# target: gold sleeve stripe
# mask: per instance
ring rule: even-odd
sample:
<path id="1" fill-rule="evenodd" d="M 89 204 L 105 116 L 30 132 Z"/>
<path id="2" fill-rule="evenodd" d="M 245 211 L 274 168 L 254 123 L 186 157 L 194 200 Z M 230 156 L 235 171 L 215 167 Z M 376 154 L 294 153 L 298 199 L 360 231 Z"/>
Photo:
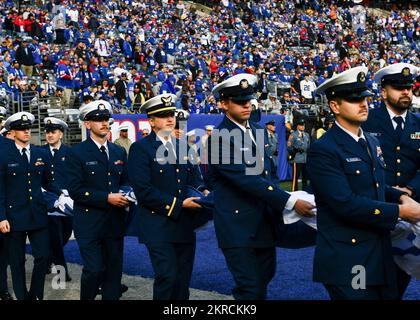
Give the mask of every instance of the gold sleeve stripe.
<path id="1" fill-rule="evenodd" d="M 176 199 L 178 198 L 174 197 L 174 199 L 168 213 L 168 217 L 169 216 L 171 215 L 176 202 Z"/>

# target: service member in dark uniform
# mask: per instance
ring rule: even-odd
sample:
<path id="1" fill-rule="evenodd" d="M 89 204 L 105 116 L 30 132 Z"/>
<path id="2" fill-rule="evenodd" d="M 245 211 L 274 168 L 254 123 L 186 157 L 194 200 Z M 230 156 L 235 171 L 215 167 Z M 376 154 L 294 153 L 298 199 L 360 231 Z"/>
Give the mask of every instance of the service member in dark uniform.
<path id="1" fill-rule="evenodd" d="M 44 120 L 47 144 L 42 147 L 51 155 L 51 173 L 56 183 L 63 193 L 68 194 L 67 185 L 67 172 L 66 159 L 69 148 L 65 145 L 62 142 L 64 131 L 67 130 L 68 126 L 63 120 L 52 117 L 46 117 Z M 64 248 L 71 236 L 72 232 L 72 217 L 63 213 L 58 210 L 52 212 L 48 212 L 51 252 L 51 260 L 50 262 L 57 266 L 59 265 L 64 267 L 66 272 L 66 281 L 71 281 L 64 254 Z"/>
<path id="2" fill-rule="evenodd" d="M 129 155 L 128 164 L 131 185 L 134 190 L 139 206 L 139 240 L 147 246 L 155 275 L 153 290 L 153 300 L 185 300 L 189 298 L 189 286 L 192 272 L 195 253 L 194 209 L 201 209 L 200 205 L 196 203 L 197 197 L 186 197 L 186 186 L 200 188 L 199 183 L 195 178 L 193 166 L 190 162 L 186 153 L 180 153 L 179 140 L 171 135 L 176 123 L 175 116 L 175 106 L 176 96 L 171 94 L 161 94 L 147 101 L 140 109 L 147 114 L 152 131 L 148 136 L 132 144 Z M 185 136 L 180 138 L 185 140 Z"/>
<path id="3" fill-rule="evenodd" d="M 302 182 L 302 190 L 305 190 L 307 186 L 307 170 L 306 168 L 307 154 L 310 144 L 310 138 L 309 134 L 305 130 L 305 122 L 304 118 L 299 118 L 296 123 L 296 129 L 289 137 L 287 144 L 287 148 L 290 155 L 293 154 L 293 172 L 292 187 L 292 191 L 298 190 L 298 179 L 301 178 Z"/>
<path id="4" fill-rule="evenodd" d="M 414 200 L 419 201 L 420 185 L 420 117 L 416 114 L 410 112 L 409 109 L 412 103 L 413 95 L 413 86 L 418 70 L 418 68 L 413 65 L 405 63 L 397 63 L 381 69 L 375 74 L 374 79 L 381 87 L 381 93 L 383 100 L 381 107 L 370 111 L 368 119 L 363 125 L 363 129 L 373 134 L 379 140 L 387 166 L 385 170 L 386 183 L 408 193 Z M 398 267 L 397 268 L 400 297 L 401 299 L 410 281 L 410 276 Z"/>
<path id="5" fill-rule="evenodd" d="M 13 300 L 13 298 L 10 294 L 8 289 L 7 272 L 8 262 L 7 249 L 5 240 L 5 236 L 0 232 L 0 300 Z M 4 144 L 10 142 L 0 134 L 0 154 L 5 154 Z M 7 131 L 7 129 L 3 128 L 2 131 Z"/>
<path id="6" fill-rule="evenodd" d="M 110 104 L 102 99 L 88 103 L 81 108 L 79 117 L 90 131 L 89 137 L 69 150 L 67 158 L 68 170 L 68 188 L 69 194 L 74 201 L 74 218 L 73 228 L 83 261 L 83 269 L 81 279 L 81 300 L 94 300 L 100 286 L 102 287 L 102 300 L 118 300 L 120 296 L 120 286 L 122 274 L 123 254 L 123 239 L 125 231 L 125 208 L 129 203 L 123 194 L 119 192 L 120 187 L 128 185 L 125 150 L 107 140 L 110 129 L 109 120 L 112 110 Z"/>
<path id="7" fill-rule="evenodd" d="M 396 299 L 398 295 L 395 266 L 393 260 L 390 232 L 395 226 L 399 217 L 415 223 L 420 219 L 420 205 L 401 191 L 387 186 L 385 180 L 386 165 L 378 139 L 359 128 L 368 119 L 368 108 L 367 97 L 372 95 L 366 84 L 367 67 L 356 67 L 333 77 L 317 88 L 317 93 L 325 93 L 336 120 L 334 125 L 310 149 L 308 157 L 308 169 L 311 180 L 317 206 L 317 219 L 318 235 L 314 261 L 314 281 L 323 283 L 332 299 Z M 356 275 L 362 277 L 355 280 Z"/>
<path id="8" fill-rule="evenodd" d="M 274 168 L 277 172 L 278 160 L 279 153 L 278 148 L 278 136 L 276 132 L 276 125 L 275 120 L 271 120 L 265 123 L 266 129 L 267 139 L 268 143 L 265 146 L 267 149 L 268 154 L 272 157 L 274 166 Z"/>
<path id="9" fill-rule="evenodd" d="M 54 184 L 50 169 L 50 159 L 46 151 L 30 144 L 31 134 L 31 127 L 35 119 L 32 114 L 25 112 L 20 112 L 13 115 L 6 120 L 5 127 L 12 132 L 15 138 L 15 143 L 8 144 L 0 159 L 0 231 L 6 234 L 6 239 L 12 276 L 14 292 L 17 299 L 22 300 L 43 300 L 45 275 L 47 271 L 50 252 L 49 247 L 49 238 L 47 209 L 41 188 L 60 195 L 62 191 Z M 34 258 L 34 264 L 30 289 L 28 293 L 26 286 L 25 258 L 26 242 L 28 236 L 30 241 Z"/>
<path id="10" fill-rule="evenodd" d="M 301 215 L 312 215 L 313 206 L 308 202 L 297 199 L 281 189 L 272 161 L 264 146 L 268 143 L 263 128 L 250 121 L 252 108 L 250 100 L 254 98 L 254 88 L 256 84 L 256 77 L 249 74 L 240 74 L 230 78 L 215 86 L 212 93 L 220 102 L 225 112 L 225 116 L 208 141 L 209 151 L 209 171 L 205 179 L 207 185 L 214 191 L 214 224 L 219 246 L 222 250 L 229 269 L 233 276 L 236 286 L 233 291 L 234 298 L 244 300 L 266 298 L 267 286 L 275 274 L 276 266 L 276 255 L 275 244 L 278 236 L 276 227 L 282 219 L 283 208 L 294 209 Z"/>

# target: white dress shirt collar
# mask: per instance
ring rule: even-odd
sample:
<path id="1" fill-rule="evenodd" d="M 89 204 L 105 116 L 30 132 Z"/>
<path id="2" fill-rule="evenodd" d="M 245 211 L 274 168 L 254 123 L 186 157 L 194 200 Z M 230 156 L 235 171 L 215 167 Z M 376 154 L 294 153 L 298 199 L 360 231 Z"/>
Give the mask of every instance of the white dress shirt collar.
<path id="1" fill-rule="evenodd" d="M 336 121 L 335 120 L 335 124 L 341 129 L 349 135 L 357 142 L 358 142 L 360 138 L 362 138 L 366 140 L 365 136 L 361 127 L 359 129 L 360 136 L 356 135 L 348 130 L 342 126 Z"/>

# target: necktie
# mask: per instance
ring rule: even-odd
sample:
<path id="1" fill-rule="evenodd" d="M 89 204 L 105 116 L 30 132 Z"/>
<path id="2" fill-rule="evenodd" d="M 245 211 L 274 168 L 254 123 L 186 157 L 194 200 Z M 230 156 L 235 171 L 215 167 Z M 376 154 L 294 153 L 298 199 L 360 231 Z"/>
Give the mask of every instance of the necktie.
<path id="1" fill-rule="evenodd" d="M 100 149 L 101 152 L 104 158 L 104 161 L 106 165 L 106 166 L 108 170 L 108 156 L 106 151 L 106 147 L 105 146 L 101 146 Z"/>
<path id="2" fill-rule="evenodd" d="M 371 158 L 371 156 L 366 140 L 364 138 L 361 138 L 358 140 L 358 144 L 362 147 L 363 151 L 367 153 L 370 158 Z"/>
<path id="3" fill-rule="evenodd" d="M 58 151 L 58 149 L 57 148 L 54 148 L 52 149 L 53 153 L 53 157 L 54 159 L 56 155 Z"/>
<path id="4" fill-rule="evenodd" d="M 26 151 L 27 153 L 27 149 L 26 148 L 22 148 L 22 159 L 24 163 L 25 163 L 28 167 L 29 163 L 28 157 Z"/>
<path id="5" fill-rule="evenodd" d="M 100 149 L 100 150 L 102 153 L 106 158 L 107 160 L 108 158 L 108 156 L 106 151 L 106 147 L 105 146 L 101 146 Z"/>
<path id="6" fill-rule="evenodd" d="M 396 116 L 392 119 L 397 123 L 397 128 L 396 126 L 395 131 L 398 141 L 400 140 L 403 130 L 402 125 L 404 121 L 402 117 L 400 116 Z"/>
<path id="7" fill-rule="evenodd" d="M 165 144 L 165 146 L 168 152 L 168 162 L 171 164 L 175 164 L 176 162 L 176 154 L 174 149 L 171 143 L 172 142 L 167 141 Z"/>
<path id="8" fill-rule="evenodd" d="M 249 127 L 246 128 L 246 133 L 251 140 L 253 144 L 254 143 L 256 145 L 255 139 L 254 139 L 251 128 Z"/>

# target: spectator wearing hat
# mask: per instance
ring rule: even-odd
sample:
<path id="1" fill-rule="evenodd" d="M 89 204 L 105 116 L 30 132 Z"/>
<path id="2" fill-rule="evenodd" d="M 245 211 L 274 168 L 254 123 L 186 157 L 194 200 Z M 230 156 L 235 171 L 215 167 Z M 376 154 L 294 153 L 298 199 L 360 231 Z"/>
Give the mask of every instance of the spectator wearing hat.
<path id="1" fill-rule="evenodd" d="M 145 98 L 145 97 L 142 91 L 142 86 L 140 82 L 136 82 L 134 85 L 134 89 L 132 93 L 130 91 L 130 97 L 132 102 L 131 109 L 134 113 L 139 113 L 141 105 L 146 101 Z"/>
<path id="2" fill-rule="evenodd" d="M 108 101 L 98 100 L 89 103 L 81 107 L 79 117 L 90 131 L 90 135 L 85 141 L 73 146 L 67 156 L 68 174 L 68 188 L 69 194 L 74 201 L 74 232 L 84 264 L 81 280 L 80 300 L 94 300 L 101 285 L 103 300 L 118 300 L 120 296 L 123 256 L 123 239 L 125 232 L 125 208 L 129 203 L 125 196 L 119 191 L 122 186 L 128 186 L 126 155 L 124 149 L 112 143 L 107 140 L 110 129 L 109 120 L 111 116 L 112 109 Z"/>
<path id="3" fill-rule="evenodd" d="M 41 188 L 54 193 L 59 196 L 61 191 L 53 180 L 50 169 L 50 159 L 46 151 L 30 144 L 31 134 L 31 127 L 36 119 L 32 114 L 25 112 L 19 112 L 9 117 L 5 123 L 6 130 L 10 130 L 14 138 L 14 142 L 3 144 L 5 148 L 1 153 L 7 155 L 0 160 L 0 174 L 2 183 L 0 185 L 0 196 L 3 200 L 0 212 L 0 231 L 5 234 L 12 276 L 13 287 L 15 295 L 18 300 L 42 300 L 44 295 L 44 285 L 50 252 L 49 247 L 48 217 L 46 207 Z M 26 238 L 28 237 L 31 244 L 34 263 L 31 285 L 28 292 L 25 279 L 25 266 Z"/>
<path id="4" fill-rule="evenodd" d="M 75 85 L 78 89 L 82 89 L 82 90 L 90 86 L 94 83 L 92 75 L 88 67 L 88 64 L 85 60 L 82 64 L 82 68 L 76 73 L 74 79 L 76 83 Z"/>
<path id="5" fill-rule="evenodd" d="M 188 159 L 188 155 L 182 155 L 179 145 L 180 141 L 171 135 L 176 124 L 175 115 L 175 106 L 176 96 L 169 94 L 161 94 L 147 101 L 142 107 L 142 111 L 146 113 L 153 131 L 148 136 L 132 144 L 128 161 L 128 166 L 130 174 L 130 181 L 139 204 L 139 240 L 146 245 L 151 259 L 154 272 L 153 300 L 187 300 L 189 296 L 189 288 L 195 253 L 195 237 L 193 221 L 195 210 L 202 207 L 194 201 L 198 197 L 186 197 L 186 191 L 187 185 L 198 188 L 200 182 L 196 180 L 193 171 L 193 166 Z"/>
<path id="6" fill-rule="evenodd" d="M 410 112 L 413 96 L 413 85 L 419 68 L 411 64 L 403 63 L 399 63 L 386 66 L 375 73 L 374 80 L 381 88 L 382 103 L 380 108 L 370 110 L 368 120 L 362 125 L 363 129 L 374 134 L 381 144 L 384 159 L 387 166 L 385 173 L 385 180 L 387 184 L 408 193 L 415 201 L 420 201 L 420 173 L 418 172 L 420 160 L 419 150 L 420 146 L 420 118 L 415 114 Z M 397 266 L 399 293 L 399 298 L 402 298 L 410 280 L 410 276 Z"/>
<path id="7" fill-rule="evenodd" d="M 115 93 L 116 93 L 115 86 L 112 86 L 106 93 L 104 97 L 104 99 L 110 103 L 115 113 L 119 113 L 121 108 L 121 105 L 118 99 L 116 98 Z"/>
<path id="8" fill-rule="evenodd" d="M 372 135 L 361 129 L 361 124 L 368 119 L 368 106 L 366 98 L 372 94 L 366 85 L 366 76 L 368 69 L 364 67 L 356 67 L 334 76 L 316 89 L 318 93 L 325 92 L 331 109 L 335 116 L 335 124 L 311 147 L 308 157 L 308 169 L 317 205 L 317 223 L 318 235 L 314 261 L 314 281 L 323 283 L 332 299 L 349 300 L 385 300 L 398 298 L 397 278 L 392 253 L 390 231 L 394 229 L 399 217 L 415 223 L 420 220 L 420 205 L 413 200 L 405 192 L 387 186 L 385 179 L 386 164 L 378 140 Z M 363 266 L 363 288 L 354 285 L 354 266 Z"/>
<path id="9" fill-rule="evenodd" d="M 292 157 L 293 164 L 292 192 L 298 190 L 298 181 L 301 177 L 302 185 L 302 190 L 306 189 L 308 180 L 306 168 L 307 153 L 310 145 L 310 138 L 309 134 L 305 130 L 305 121 L 302 117 L 296 121 L 296 130 L 290 134 L 287 144 L 287 149 L 289 153 Z"/>
<path id="10" fill-rule="evenodd" d="M 268 94 L 268 99 L 263 102 L 263 107 L 265 112 L 268 113 L 273 113 L 280 114 L 281 105 L 277 98 L 276 93 L 271 92 L 271 93 Z"/>
<path id="11" fill-rule="evenodd" d="M 128 88 L 127 74 L 126 72 L 122 72 L 120 78 L 116 83 L 115 85 L 116 91 L 116 96 L 119 101 L 119 103 L 125 106 L 125 102 L 127 98 L 128 94 L 128 91 L 127 86 Z"/>
<path id="12" fill-rule="evenodd" d="M 9 75 L 13 75 L 14 78 L 21 79 L 21 80 L 25 78 L 26 76 L 25 74 L 20 67 L 20 65 L 18 61 L 17 60 L 13 60 L 10 67 L 8 69 Z"/>
<path id="13" fill-rule="evenodd" d="M 53 117 L 47 117 L 44 119 L 45 131 L 45 136 L 47 144 L 41 147 L 47 151 L 51 158 L 51 175 L 60 189 L 68 196 L 67 177 L 67 170 L 66 159 L 69 148 L 62 143 L 63 135 L 68 126 L 64 121 Z M 48 213 L 50 240 L 50 253 L 51 251 L 50 265 L 61 266 L 65 269 L 65 281 L 71 281 L 66 262 L 64 252 L 64 247 L 70 239 L 72 232 L 72 225 L 73 221 L 71 217 L 58 210 Z"/>
<path id="14" fill-rule="evenodd" d="M 118 138 L 113 142 L 117 145 L 125 149 L 128 156 L 130 148 L 132 142 L 128 137 L 128 126 L 127 124 L 123 124 L 119 126 L 119 138 Z"/>
<path id="15" fill-rule="evenodd" d="M 39 87 L 40 87 L 41 90 L 45 91 L 48 96 L 53 96 L 55 91 L 56 87 L 50 84 L 49 81 L 50 80 L 48 75 L 43 75 L 42 78 L 42 82 Z"/>
<path id="16" fill-rule="evenodd" d="M 278 179 L 274 171 L 271 160 L 264 151 L 264 146 L 267 142 L 264 129 L 249 121 L 251 114 L 251 99 L 255 98 L 254 93 L 257 79 L 255 75 L 245 74 L 239 74 L 224 81 L 213 88 L 212 93 L 220 100 L 221 106 L 225 112 L 224 119 L 216 129 L 230 132 L 230 138 L 226 139 L 213 133 L 209 141 L 209 171 L 205 178 L 214 193 L 214 223 L 219 246 L 224 254 L 228 267 L 232 274 L 235 282 L 233 293 L 235 300 L 266 299 L 267 286 L 275 274 L 276 264 L 276 258 L 275 245 L 279 223 L 277 210 L 281 212 L 284 208 L 295 209 L 299 214 L 312 215 L 313 206 L 306 201 L 300 200 L 280 189 Z M 256 157 L 256 163 L 251 164 L 250 158 L 252 154 L 265 155 Z M 213 148 L 218 148 L 213 154 Z"/>
<path id="17" fill-rule="evenodd" d="M 26 76 L 31 77 L 33 73 L 33 68 L 35 64 L 33 52 L 32 51 L 29 47 L 29 43 L 27 38 L 23 38 L 21 45 L 20 45 L 16 51 L 16 59 L 19 63 L 21 66 L 22 71 L 23 71 Z"/>

